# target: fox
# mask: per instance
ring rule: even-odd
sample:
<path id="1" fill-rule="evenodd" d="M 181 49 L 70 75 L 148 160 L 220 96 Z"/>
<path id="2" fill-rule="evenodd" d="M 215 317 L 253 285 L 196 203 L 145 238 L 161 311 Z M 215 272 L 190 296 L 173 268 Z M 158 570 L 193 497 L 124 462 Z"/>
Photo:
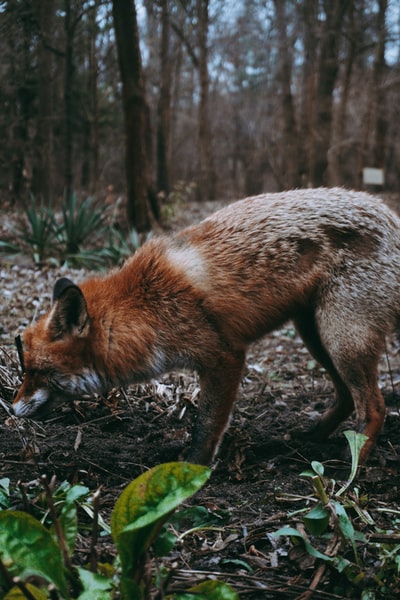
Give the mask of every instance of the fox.
<path id="1" fill-rule="evenodd" d="M 309 352 L 327 372 L 334 384 L 335 400 L 309 432 L 313 440 L 324 440 L 355 410 L 357 426 L 368 438 L 361 453 L 360 462 L 365 462 L 385 422 L 385 403 L 377 383 L 379 359 L 384 349 L 386 335 L 399 332 L 400 309 L 400 218 L 379 199 L 367 193 L 336 188 L 318 188 L 269 193 L 233 202 L 202 221 L 175 234 L 153 236 L 120 266 L 103 275 L 93 275 L 78 285 L 65 277 L 55 281 L 52 304 L 47 314 L 26 329 L 23 343 L 24 379 L 13 403 L 13 414 L 18 417 L 29 417 L 48 402 L 73 400 L 82 395 L 106 394 L 111 388 L 152 380 L 175 369 L 186 369 L 198 372 L 200 391 L 197 413 L 186 461 L 206 465 L 212 463 L 229 422 L 244 370 L 246 353 L 250 344 L 292 320 Z"/>

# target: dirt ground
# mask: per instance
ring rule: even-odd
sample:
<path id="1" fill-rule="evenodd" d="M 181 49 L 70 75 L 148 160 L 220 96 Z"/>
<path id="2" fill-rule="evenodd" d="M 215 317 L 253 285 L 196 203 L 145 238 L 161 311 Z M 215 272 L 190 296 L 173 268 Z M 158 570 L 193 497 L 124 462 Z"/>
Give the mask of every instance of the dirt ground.
<path id="1" fill-rule="evenodd" d="M 165 563 L 173 571 L 170 590 L 186 589 L 189 585 L 208 577 L 227 581 L 238 591 L 240 598 L 303 598 L 312 582 L 317 583 L 313 598 L 360 598 L 362 585 L 369 586 L 379 568 L 379 557 L 367 548 L 361 549 L 366 578 L 358 590 L 346 582 L 346 578 L 327 567 L 318 580 L 319 563 L 298 546 L 293 547 L 288 538 L 275 538 L 271 535 L 284 525 L 296 526 L 301 520 L 296 510 L 313 506 L 314 495 L 310 479 L 300 476 L 313 460 L 323 462 L 327 476 L 344 482 L 349 474 L 349 457 L 343 431 L 355 426 L 351 419 L 325 443 L 316 444 L 291 434 L 299 428 L 306 430 L 333 400 L 332 384 L 311 358 L 290 324 L 250 348 L 246 369 L 230 427 L 225 436 L 211 479 L 192 501 L 214 512 L 223 511 L 227 519 L 220 531 L 201 531 L 185 537 Z M 58 481 L 81 482 L 93 490 L 101 487 L 100 511 L 107 520 L 117 497 L 132 479 L 158 463 L 174 460 L 189 443 L 191 425 L 195 416 L 198 385 L 195 374 L 177 372 L 164 377 L 161 381 L 112 392 L 107 399 L 80 400 L 57 409 L 42 421 L 14 420 L 0 405 L 0 477 L 8 477 L 11 481 L 29 483 L 43 474 Z M 400 360 L 397 341 L 388 340 L 387 354 L 381 361 L 380 384 L 387 403 L 387 417 L 384 431 L 366 467 L 361 470 L 357 482 L 360 496 L 365 496 L 364 506 L 382 531 L 391 531 L 400 517 L 400 429 L 399 424 Z M 13 344 L 14 335 L 21 333 L 33 316 L 49 307 L 52 285 L 61 272 L 55 269 L 36 269 L 22 259 L 1 262 L 0 317 L 0 397 L 9 404 L 20 380 L 18 363 Z M 395 583 L 386 582 L 386 592 L 377 582 L 374 597 L 399 598 L 398 577 Z M 113 551 L 110 538 L 106 536 L 98 544 L 99 560 L 107 561 Z M 362 532 L 367 527 L 355 515 L 354 523 Z M 68 273 L 79 282 L 85 272 Z M 85 555 L 85 545 L 82 540 L 82 561 Z"/>

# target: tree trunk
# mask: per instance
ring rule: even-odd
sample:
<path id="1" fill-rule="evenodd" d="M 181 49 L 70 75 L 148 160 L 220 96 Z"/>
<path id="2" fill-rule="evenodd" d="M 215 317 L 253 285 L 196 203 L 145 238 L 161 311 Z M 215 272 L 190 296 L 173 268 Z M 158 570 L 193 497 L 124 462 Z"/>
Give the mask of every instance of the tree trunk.
<path id="1" fill-rule="evenodd" d="M 98 26 L 96 20 L 98 8 L 99 0 L 94 4 L 88 12 L 88 33 L 85 45 L 85 51 L 87 54 L 88 72 L 87 99 L 88 97 L 86 114 L 83 125 L 84 129 L 83 134 L 83 156 L 81 172 L 81 184 L 84 189 L 95 195 L 97 189 L 99 152 L 99 126 L 98 103 L 98 61 L 96 53 L 96 42 L 98 31 Z"/>
<path id="2" fill-rule="evenodd" d="M 53 111 L 52 102 L 52 69 L 53 55 L 48 46 L 52 33 L 54 10 L 54 2 L 50 0 L 44 0 L 36 5 L 36 16 L 39 28 L 38 63 L 38 104 L 37 127 L 35 144 L 36 150 L 34 157 L 32 189 L 34 195 L 42 198 L 47 205 L 50 201 L 53 193 L 52 184 L 52 115 Z"/>
<path id="3" fill-rule="evenodd" d="M 327 185 L 328 153 L 330 147 L 332 130 L 333 100 L 333 93 L 339 66 L 339 42 L 344 14 L 349 5 L 348 0 L 325 0 L 325 22 L 322 33 L 316 86 L 314 131 L 311 178 L 314 186 Z"/>
<path id="4" fill-rule="evenodd" d="M 65 62 L 65 87 L 64 91 L 65 113 L 65 198 L 68 203 L 73 193 L 73 143 L 72 120 L 73 79 L 74 75 L 73 52 L 74 30 L 75 29 L 71 12 L 71 0 L 65 0 L 65 31 L 66 39 Z"/>
<path id="5" fill-rule="evenodd" d="M 200 94 L 198 118 L 199 171 L 198 178 L 198 200 L 211 200 L 215 198 L 215 174 L 213 164 L 211 141 L 211 135 L 209 117 L 209 88 L 208 55 L 207 38 L 208 34 L 209 18 L 208 10 L 209 0 L 197 0 L 198 40 L 198 44 L 199 56 L 198 61 Z"/>
<path id="6" fill-rule="evenodd" d="M 282 128 L 282 137 L 283 153 L 281 153 L 282 159 L 280 167 L 280 179 L 283 181 L 285 189 L 291 189 L 299 186 L 300 182 L 299 175 L 299 141 L 295 115 L 293 98 L 291 90 L 292 76 L 292 58 L 291 51 L 292 45 L 287 35 L 287 27 L 286 4 L 283 0 L 274 0 L 277 29 L 279 36 L 279 63 L 277 77 L 280 95 L 280 101 Z"/>
<path id="7" fill-rule="evenodd" d="M 349 142 L 347 138 L 346 123 L 346 117 L 348 109 L 348 103 L 350 91 L 350 87 L 353 68 L 362 37 L 360 20 L 355 14 L 355 2 L 352 0 L 349 2 L 348 15 L 348 47 L 344 62 L 343 75 L 340 84 L 341 91 L 334 126 L 332 133 L 331 152 L 330 150 L 331 158 L 329 166 L 329 180 L 332 185 L 343 186 L 343 171 L 344 163 L 343 150 Z"/>
<path id="8" fill-rule="evenodd" d="M 149 124 L 149 111 L 145 95 L 145 89 L 141 58 L 135 5 L 133 0 L 113 0 L 113 15 L 122 85 L 122 93 L 125 124 L 126 148 L 126 164 L 128 207 L 128 224 L 140 231 L 149 230 L 154 222 L 154 214 L 155 200 L 152 194 L 150 181 Z"/>
<path id="9" fill-rule="evenodd" d="M 301 140 L 302 150 L 299 157 L 300 165 L 300 175 L 302 179 L 302 185 L 307 186 L 311 185 L 311 169 L 313 138 L 313 117 L 315 104 L 316 50 L 318 44 L 317 37 L 318 0 L 308 0 L 301 6 L 301 19 L 304 29 L 303 43 L 304 47 L 304 60 L 302 70 L 302 84 L 300 110 L 299 139 Z"/>
<path id="10" fill-rule="evenodd" d="M 169 164 L 170 146 L 171 114 L 171 65 L 169 47 L 170 29 L 168 0 L 161 0 L 161 33 L 160 56 L 160 87 L 158 107 L 157 140 L 157 184 L 158 190 L 168 195 L 170 188 Z"/>

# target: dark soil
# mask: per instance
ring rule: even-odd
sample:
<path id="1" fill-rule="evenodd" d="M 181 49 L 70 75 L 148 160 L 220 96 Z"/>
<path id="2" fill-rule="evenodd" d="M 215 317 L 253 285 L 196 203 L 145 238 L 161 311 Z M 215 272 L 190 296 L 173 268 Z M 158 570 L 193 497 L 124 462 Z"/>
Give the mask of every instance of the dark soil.
<path id="1" fill-rule="evenodd" d="M 355 426 L 351 419 L 325 443 L 312 443 L 292 431 L 310 427 L 333 399 L 332 384 L 311 358 L 290 325 L 252 347 L 230 427 L 225 436 L 211 479 L 191 502 L 205 506 L 211 512 L 226 511 L 230 518 L 219 531 L 201 531 L 186 537 L 164 563 L 173 570 L 169 591 L 186 589 L 191 584 L 209 577 L 227 581 L 237 590 L 241 598 L 305 598 L 310 585 L 316 586 L 313 598 L 360 598 L 362 586 L 374 589 L 377 598 L 400 597 L 398 574 L 388 572 L 387 581 L 371 583 L 380 569 L 382 558 L 376 546 L 360 544 L 364 578 L 358 588 L 329 567 L 319 572 L 320 563 L 308 555 L 301 545 L 295 546 L 286 538 L 275 538 L 271 535 L 283 525 L 295 526 L 302 522 L 297 510 L 315 505 L 311 480 L 299 475 L 314 461 L 323 462 L 328 477 L 343 482 L 348 477 L 350 465 L 347 443 L 342 432 Z M 190 442 L 191 425 L 195 417 L 198 386 L 195 374 L 173 373 L 161 381 L 112 392 L 107 399 L 81 400 L 59 408 L 40 422 L 12 419 L 0 406 L 0 477 L 28 484 L 43 474 L 58 481 L 81 482 L 93 490 L 101 488 L 100 513 L 108 520 L 116 498 L 130 481 L 153 465 L 174 460 Z M 375 522 L 373 528 L 364 524 L 354 511 L 350 511 L 355 527 L 367 533 L 381 528 L 385 533 L 400 529 L 400 464 L 399 389 L 400 362 L 395 342 L 388 339 L 388 351 L 381 364 L 380 383 L 387 402 L 386 426 L 366 467 L 361 469 L 357 481 L 359 497 L 364 496 L 363 505 Z M 22 330 L 35 311 L 47 307 L 52 284 L 58 274 L 50 269 L 38 271 L 26 264 L 9 263 L 1 266 L 2 287 L 0 332 L 3 340 L 0 350 L 0 395 L 6 403 L 10 402 L 19 382 L 17 356 L 11 344 L 14 333 Z M 114 549 L 107 535 L 98 543 L 99 560 L 109 561 Z M 351 548 L 346 542 L 338 553 L 353 559 Z M 83 563 L 88 557 L 86 547 L 82 541 L 81 555 Z M 312 540 L 324 552 L 328 543 Z"/>

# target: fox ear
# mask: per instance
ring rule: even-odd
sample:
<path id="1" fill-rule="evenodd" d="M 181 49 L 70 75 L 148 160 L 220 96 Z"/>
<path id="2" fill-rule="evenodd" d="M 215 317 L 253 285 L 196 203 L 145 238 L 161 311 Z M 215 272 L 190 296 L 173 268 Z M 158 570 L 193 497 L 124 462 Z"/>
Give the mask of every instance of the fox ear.
<path id="1" fill-rule="evenodd" d="M 88 333 L 90 321 L 85 298 L 80 288 L 67 278 L 62 278 L 57 280 L 53 290 L 53 306 L 48 319 L 48 327 L 52 341 L 62 338 L 67 335 L 71 335 L 83 337 Z"/>

